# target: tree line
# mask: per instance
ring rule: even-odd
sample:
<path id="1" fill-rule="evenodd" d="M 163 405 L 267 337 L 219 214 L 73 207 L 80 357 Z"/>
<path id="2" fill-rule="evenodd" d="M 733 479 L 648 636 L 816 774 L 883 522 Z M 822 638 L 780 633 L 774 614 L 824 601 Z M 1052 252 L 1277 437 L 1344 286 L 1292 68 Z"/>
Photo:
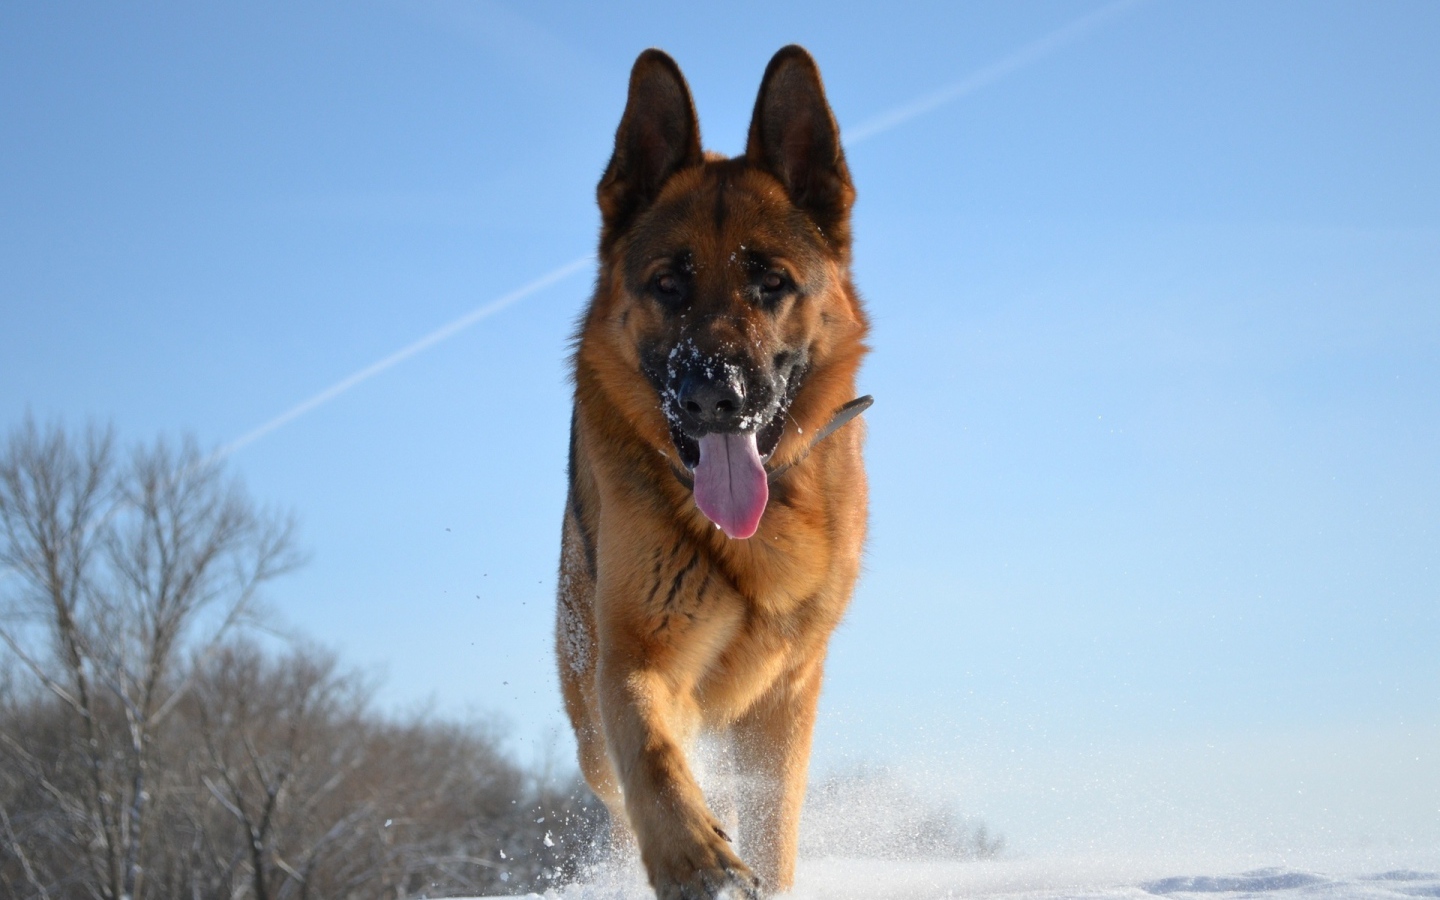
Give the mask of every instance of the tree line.
<path id="1" fill-rule="evenodd" d="M 322 649 L 297 642 L 267 650 L 254 636 L 265 618 L 257 595 L 265 585 L 302 564 L 292 518 L 257 505 L 218 460 L 204 456 L 191 440 L 175 447 L 162 440 L 121 453 L 111 431 L 91 427 L 78 435 L 27 419 L 0 449 L 0 892 L 12 897 L 63 898 L 365 898 L 513 893 L 542 890 L 567 877 L 595 844 L 604 812 L 574 779 L 560 783 L 507 757 L 493 728 L 421 717 L 400 720 L 377 712 L 368 684 Z"/>

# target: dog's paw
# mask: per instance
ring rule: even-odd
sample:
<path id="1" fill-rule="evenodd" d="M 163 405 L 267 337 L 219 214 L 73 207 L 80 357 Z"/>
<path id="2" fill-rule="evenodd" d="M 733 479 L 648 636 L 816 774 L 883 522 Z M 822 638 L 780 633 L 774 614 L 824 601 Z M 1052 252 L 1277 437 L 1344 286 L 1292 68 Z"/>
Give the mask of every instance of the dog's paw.
<path id="1" fill-rule="evenodd" d="M 759 879 L 736 855 L 725 840 L 723 832 L 716 828 L 714 839 L 705 841 L 655 866 L 651 874 L 658 900 L 760 900 L 762 893 Z"/>
<path id="2" fill-rule="evenodd" d="M 689 879 L 660 885 L 657 889 L 658 900 L 760 900 L 762 895 L 758 878 L 742 865 L 736 869 L 725 868 L 696 870 Z"/>

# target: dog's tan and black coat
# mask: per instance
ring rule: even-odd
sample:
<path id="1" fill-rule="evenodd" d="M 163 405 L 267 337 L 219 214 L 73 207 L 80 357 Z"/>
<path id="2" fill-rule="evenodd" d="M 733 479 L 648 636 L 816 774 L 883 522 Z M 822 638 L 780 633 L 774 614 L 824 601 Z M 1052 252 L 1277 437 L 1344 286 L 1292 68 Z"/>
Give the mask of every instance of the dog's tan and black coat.
<path id="1" fill-rule="evenodd" d="M 764 75 L 743 156 L 728 159 L 702 152 L 692 95 L 672 58 L 649 50 L 636 60 L 612 158 L 597 190 L 602 219 L 596 291 L 580 321 L 573 362 L 574 400 L 558 597 L 557 647 L 564 700 L 577 737 L 582 771 L 623 834 L 632 834 L 652 884 L 662 900 L 785 890 L 792 882 L 799 815 L 828 639 L 849 603 L 860 565 L 867 505 L 859 422 L 813 444 L 812 439 L 853 396 L 868 325 L 850 276 L 850 210 L 855 194 L 817 68 L 809 53 L 792 45 L 775 54 Z M 726 735 L 749 797 L 736 848 L 705 801 L 685 753 L 700 730 Z M 700 482 L 733 492 L 701 508 Z"/>

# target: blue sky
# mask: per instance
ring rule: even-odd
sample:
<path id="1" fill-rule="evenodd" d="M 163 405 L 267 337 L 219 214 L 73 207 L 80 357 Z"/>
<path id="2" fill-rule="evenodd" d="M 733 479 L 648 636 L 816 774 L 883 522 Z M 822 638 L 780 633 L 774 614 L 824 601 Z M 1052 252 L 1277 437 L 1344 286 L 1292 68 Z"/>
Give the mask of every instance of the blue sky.
<path id="1" fill-rule="evenodd" d="M 874 759 L 953 776 L 958 797 L 1022 847 L 1071 845 L 1086 831 L 1176 833 L 1205 801 L 1269 822 L 1281 795 L 1308 829 L 1325 816 L 1293 798 L 1300 771 L 1349 822 L 1337 841 L 1440 841 L 1440 517 L 1440 7 L 1426 3 L 1149 3 L 1123 5 L 1071 41 L 1024 50 L 1103 6 L 1092 2 L 882 5 L 377 3 L 197 5 L 5 4 L 0 16 L 0 419 L 112 420 L 128 439 L 192 432 L 210 447 L 229 443 L 356 371 L 593 249 L 594 199 L 636 52 L 654 44 L 674 54 L 694 89 L 707 147 L 738 153 L 761 72 L 777 47 L 800 41 L 818 57 L 838 119 L 852 129 L 1011 59 L 976 89 L 856 144 L 856 273 L 876 326 L 868 366 L 872 531 L 865 576 L 833 648 L 816 757 L 822 767 Z M 522 748 L 565 739 L 548 650 L 568 413 L 564 358 L 588 271 L 541 290 L 238 450 L 230 462 L 261 500 L 298 512 L 314 562 L 270 592 L 280 620 L 383 676 L 387 705 L 502 715 Z M 1237 748 L 1212 766 L 1194 762 L 1215 746 Z"/>

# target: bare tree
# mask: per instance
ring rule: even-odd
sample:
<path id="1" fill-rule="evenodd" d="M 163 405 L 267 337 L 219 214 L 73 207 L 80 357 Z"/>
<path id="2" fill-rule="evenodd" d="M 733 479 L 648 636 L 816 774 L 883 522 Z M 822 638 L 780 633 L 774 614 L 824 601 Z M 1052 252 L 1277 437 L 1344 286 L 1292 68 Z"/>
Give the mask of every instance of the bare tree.
<path id="1" fill-rule="evenodd" d="M 256 619 L 256 590 L 297 563 L 289 520 L 262 511 L 190 442 L 175 450 L 161 441 L 120 455 L 109 432 L 91 428 L 78 437 L 26 421 L 0 449 L 0 895 L 60 900 L 139 900 L 145 896 L 274 900 L 345 897 L 357 900 L 543 890 L 572 872 L 602 827 L 598 806 L 579 782 L 528 771 L 503 754 L 498 732 L 483 723 L 390 718 L 374 711 L 368 685 L 326 653 L 304 645 L 268 653 L 244 638 L 241 626 Z"/>
<path id="2" fill-rule="evenodd" d="M 298 564 L 291 520 L 258 510 L 238 484 L 187 440 L 177 451 L 162 441 L 134 450 L 123 462 L 117 460 L 112 433 L 90 428 L 78 442 L 57 425 L 42 430 L 28 417 L 0 454 L 0 564 L 13 574 L 0 588 L 0 639 L 66 712 L 53 752 L 70 756 L 84 767 L 83 784 L 49 784 L 59 806 L 67 811 L 75 845 L 85 847 L 96 895 L 111 900 L 144 896 L 142 850 L 147 840 L 147 814 L 158 785 L 150 780 L 156 731 L 191 686 L 180 665 L 185 646 L 214 647 L 251 613 L 258 587 Z M 16 745 L 18 760 L 34 756 Z"/>
<path id="3" fill-rule="evenodd" d="M 181 721 L 201 733 L 175 740 L 204 747 L 194 779 L 205 784 L 218 814 L 207 826 L 212 837 L 236 828 L 236 838 L 215 840 L 211 871 L 223 872 L 228 896 L 248 895 L 259 900 L 304 900 L 311 897 L 370 897 L 437 896 L 542 889 L 562 877 L 564 864 L 598 832 L 587 790 L 575 783 L 556 789 L 503 756 L 495 730 L 481 723 L 443 723 L 425 717 L 392 722 L 370 710 L 368 687 L 353 675 L 340 672 L 333 657 L 308 646 L 269 656 L 251 644 L 229 644 L 198 666 L 195 688 L 182 704 Z M 246 847 L 241 859 L 228 848 Z"/>
<path id="4" fill-rule="evenodd" d="M 354 797 L 350 782 L 364 755 L 364 715 L 369 693 L 355 676 L 338 674 L 334 656 L 303 646 L 271 661 L 252 643 L 231 643 L 208 658 L 196 659 L 196 688 L 186 699 L 186 719 L 199 734 L 186 743 L 204 746 L 197 777 L 239 831 L 245 849 L 251 893 L 258 900 L 272 900 L 293 894 L 304 897 L 313 883 L 316 864 L 351 824 L 370 813 L 367 796 Z"/>

